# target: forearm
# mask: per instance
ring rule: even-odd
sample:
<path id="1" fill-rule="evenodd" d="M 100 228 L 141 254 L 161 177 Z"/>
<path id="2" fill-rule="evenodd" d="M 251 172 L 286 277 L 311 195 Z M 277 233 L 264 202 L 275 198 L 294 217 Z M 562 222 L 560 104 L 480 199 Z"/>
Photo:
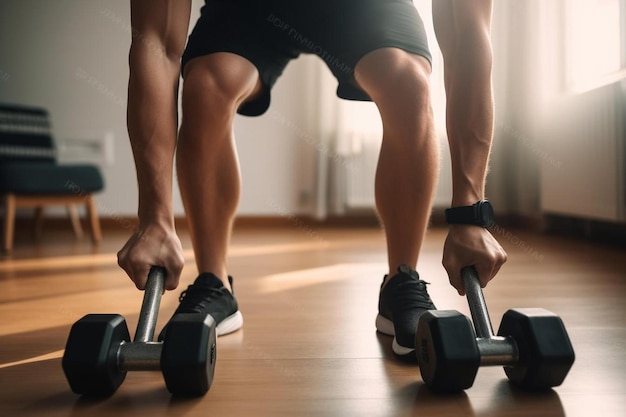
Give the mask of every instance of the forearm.
<path id="1" fill-rule="evenodd" d="M 433 19 L 438 42 L 444 58 L 444 74 L 447 102 L 446 119 L 452 162 L 453 186 L 453 205 L 464 205 L 471 204 L 484 197 L 484 187 L 493 132 L 493 103 L 491 83 L 492 51 L 490 33 L 492 0 L 438 0 L 433 3 Z"/>
<path id="2" fill-rule="evenodd" d="M 177 137 L 177 102 L 180 58 L 184 48 L 188 28 L 191 4 L 191 0 L 131 0 L 132 42 L 129 55 L 129 63 L 130 71 L 128 93 L 127 124 L 136 167 L 139 190 L 139 202 L 138 215 L 141 222 L 173 222 L 172 195 L 173 161 Z"/>
<path id="3" fill-rule="evenodd" d="M 130 72 L 128 94 L 127 125 L 136 167 L 139 192 L 138 216 L 141 221 L 173 222 L 172 196 L 173 160 L 176 145 L 177 125 L 177 109 L 176 100 L 179 75 L 178 61 L 172 62 L 147 42 L 132 45 L 129 58 Z"/>
<path id="4" fill-rule="evenodd" d="M 448 136 L 452 163 L 453 195 L 452 206 L 469 205 L 485 197 L 484 189 L 493 134 L 493 102 L 491 82 L 491 47 L 488 39 L 478 36 L 465 40 L 458 53 L 451 62 L 446 63 L 445 68 L 447 104 L 446 115 Z"/>

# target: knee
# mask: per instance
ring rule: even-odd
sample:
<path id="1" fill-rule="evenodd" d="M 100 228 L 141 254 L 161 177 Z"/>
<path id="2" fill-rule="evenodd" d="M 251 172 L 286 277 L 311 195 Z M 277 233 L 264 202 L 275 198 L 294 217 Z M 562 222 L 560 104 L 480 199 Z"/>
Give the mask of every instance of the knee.
<path id="1" fill-rule="evenodd" d="M 357 81 L 376 103 L 397 103 L 414 112 L 416 108 L 426 110 L 430 105 L 430 74 L 431 70 L 429 62 L 424 58 L 396 49 L 380 49 L 365 56 L 356 67 L 355 76 Z"/>
<path id="2" fill-rule="evenodd" d="M 182 104 L 184 115 L 190 115 L 200 113 L 204 113 L 212 115 L 219 113 L 226 114 L 235 112 L 239 93 L 235 85 L 220 73 L 211 71 L 190 70 L 184 79 L 182 95 Z"/>
<path id="3" fill-rule="evenodd" d="M 245 65 L 250 63 L 244 63 L 244 67 L 234 65 L 230 57 L 204 57 L 192 60 L 185 67 L 182 98 L 183 112 L 188 115 L 202 113 L 204 117 L 223 116 L 234 115 L 237 109 L 245 99 L 249 97 L 254 90 L 257 78 L 255 67 L 250 68 Z"/>

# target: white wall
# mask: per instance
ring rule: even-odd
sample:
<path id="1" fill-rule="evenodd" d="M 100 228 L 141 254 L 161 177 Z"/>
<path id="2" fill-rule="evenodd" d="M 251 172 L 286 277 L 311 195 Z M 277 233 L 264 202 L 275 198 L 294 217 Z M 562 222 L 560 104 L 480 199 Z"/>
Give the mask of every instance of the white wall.
<path id="1" fill-rule="evenodd" d="M 0 5 L 0 101 L 42 106 L 50 110 L 57 138 L 114 137 L 114 162 L 103 167 L 107 189 L 97 197 L 100 214 L 106 217 L 135 215 L 137 194 L 134 166 L 126 130 L 125 113 L 128 74 L 127 57 L 131 36 L 128 0 L 65 0 L 1 0 Z M 340 125 L 335 120 L 350 104 L 342 105 L 342 112 L 335 112 L 334 81 L 320 60 L 309 56 L 293 61 L 275 87 L 270 112 L 259 118 L 238 117 L 235 123 L 243 180 L 243 189 L 239 215 L 281 215 L 325 212 L 318 204 L 325 204 L 323 183 L 317 184 L 316 171 L 319 166 L 321 173 L 333 161 L 328 139 Z M 545 75 L 536 64 L 544 58 L 538 53 L 542 40 L 535 27 L 543 1 L 529 0 L 524 2 L 496 2 L 494 9 L 494 85 L 496 96 L 496 135 L 488 180 L 488 196 L 502 212 L 513 212 L 533 216 L 540 214 L 540 167 L 546 150 L 541 129 L 537 89 Z M 203 0 L 194 0 L 191 27 L 197 18 Z M 177 215 L 184 214 L 176 187 L 174 204 Z M 422 9 L 424 21 L 429 22 L 428 10 Z M 431 37 L 431 45 L 434 51 L 437 45 Z M 442 174 L 440 188 L 447 178 Z"/>
<path id="2" fill-rule="evenodd" d="M 96 198 L 102 216 L 133 216 L 136 212 L 137 193 L 134 166 L 126 130 L 125 114 L 128 73 L 127 56 L 131 38 L 129 1 L 65 0 L 50 1 L 36 0 L 1 0 L 0 5 L 0 101 L 46 107 L 51 114 L 55 136 L 59 138 L 103 137 L 108 134 L 114 136 L 114 162 L 103 167 L 107 189 Z M 311 137 L 313 133 L 308 117 L 310 108 L 301 104 L 305 100 L 299 92 L 307 81 L 307 59 L 292 63 L 274 89 L 271 112 L 259 118 L 237 117 L 235 124 L 243 178 L 243 192 L 239 213 L 246 215 L 272 215 L 301 212 L 307 205 L 304 197 L 313 195 L 314 180 L 313 169 L 317 152 Z M 202 1 L 194 0 L 190 29 L 197 18 Z M 184 214 L 176 185 L 174 207 L 178 215 Z"/>

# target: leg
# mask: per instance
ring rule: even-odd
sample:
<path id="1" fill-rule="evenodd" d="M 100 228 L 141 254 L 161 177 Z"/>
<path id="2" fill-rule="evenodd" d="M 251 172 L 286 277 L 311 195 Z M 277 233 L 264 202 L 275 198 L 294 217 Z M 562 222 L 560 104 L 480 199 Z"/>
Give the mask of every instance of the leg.
<path id="1" fill-rule="evenodd" d="M 83 235 L 83 232 L 81 224 L 76 205 L 72 204 L 68 204 L 67 207 L 68 214 L 70 218 L 73 229 L 77 239 L 81 239 Z"/>
<path id="2" fill-rule="evenodd" d="M 44 219 L 44 208 L 43 206 L 39 206 L 35 208 L 34 221 L 34 229 L 33 234 L 35 239 L 38 240 L 41 238 L 42 231 Z"/>
<path id="3" fill-rule="evenodd" d="M 92 195 L 88 195 L 86 198 L 86 206 L 88 217 L 92 235 L 92 242 L 96 243 L 100 242 L 102 237 L 99 219 L 97 213 L 96 206 Z"/>
<path id="4" fill-rule="evenodd" d="M 385 277 L 381 289 L 376 327 L 379 332 L 395 336 L 391 347 L 397 355 L 414 360 L 415 334 L 419 317 L 425 310 L 436 309 L 426 290 L 426 283 L 420 280 L 415 270 L 424 235 L 427 227 L 438 170 L 438 146 L 434 132 L 434 124 L 431 110 L 428 83 L 430 68 L 428 60 L 397 49 L 386 48 L 375 50 L 363 57 L 356 67 L 356 79 L 378 106 L 382 118 L 384 131 L 376 178 L 376 200 L 377 208 L 385 230 L 388 252 L 389 272 Z"/>
<path id="5" fill-rule="evenodd" d="M 183 94 L 183 117 L 177 151 L 177 169 L 179 183 L 195 254 L 198 272 L 212 272 L 230 289 L 226 269 L 226 259 L 232 224 L 239 199 L 240 187 L 240 175 L 232 125 L 237 108 L 247 99 L 260 91 L 261 86 L 256 68 L 246 59 L 230 53 L 217 53 L 192 59 L 185 67 Z"/>
<path id="6" fill-rule="evenodd" d="M 374 101 L 380 112 L 384 128 L 383 141 L 378 164 L 375 187 L 377 208 L 384 227 L 387 243 L 390 279 L 400 265 L 404 264 L 415 268 L 430 215 L 432 200 L 438 176 L 439 162 L 438 146 L 435 134 L 433 117 L 430 105 L 429 84 L 430 65 L 426 59 L 397 49 L 385 48 L 373 51 L 362 58 L 356 66 L 355 75 L 358 82 Z"/>
<path id="7" fill-rule="evenodd" d="M 14 227 L 16 208 L 16 200 L 15 195 L 11 194 L 7 194 L 5 197 L 5 223 L 4 246 L 4 250 L 9 253 L 12 249 L 14 236 Z"/>

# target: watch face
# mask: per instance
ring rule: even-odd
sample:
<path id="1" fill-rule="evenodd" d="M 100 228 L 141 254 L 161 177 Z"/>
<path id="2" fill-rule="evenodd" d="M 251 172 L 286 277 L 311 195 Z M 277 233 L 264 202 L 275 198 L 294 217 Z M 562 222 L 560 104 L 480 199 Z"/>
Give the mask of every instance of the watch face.
<path id="1" fill-rule="evenodd" d="M 479 206 L 479 210 L 482 222 L 486 227 L 490 227 L 495 224 L 493 206 L 487 201 L 482 201 Z"/>

